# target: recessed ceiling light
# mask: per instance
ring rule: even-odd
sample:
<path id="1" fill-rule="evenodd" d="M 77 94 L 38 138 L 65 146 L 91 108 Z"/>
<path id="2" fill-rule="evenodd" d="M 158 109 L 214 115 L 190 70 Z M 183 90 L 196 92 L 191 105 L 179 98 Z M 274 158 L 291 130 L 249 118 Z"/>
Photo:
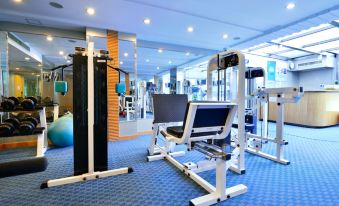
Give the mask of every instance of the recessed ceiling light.
<path id="1" fill-rule="evenodd" d="M 151 22 L 152 21 L 148 18 L 145 18 L 144 20 L 144 24 L 149 25 Z"/>
<path id="2" fill-rule="evenodd" d="M 36 73 L 31 73 L 33 75 Z"/>
<path id="3" fill-rule="evenodd" d="M 71 63 L 71 61 L 69 60 L 67 60 L 67 63 Z"/>
<path id="4" fill-rule="evenodd" d="M 187 32 L 193 32 L 194 30 L 195 29 L 191 26 L 190 26 L 188 27 L 187 28 Z"/>
<path id="5" fill-rule="evenodd" d="M 146 62 L 150 62 L 150 60 L 148 59 L 146 59 Z"/>
<path id="6" fill-rule="evenodd" d="M 223 34 L 223 39 L 227 39 L 228 38 L 228 34 Z"/>
<path id="7" fill-rule="evenodd" d="M 161 69 L 159 68 L 161 67 L 157 66 L 157 70 Z"/>
<path id="8" fill-rule="evenodd" d="M 49 41 L 53 41 L 53 37 L 52 36 L 48 36 L 45 38 Z"/>
<path id="9" fill-rule="evenodd" d="M 25 60 L 28 61 L 31 59 L 29 57 L 25 57 Z"/>
<path id="10" fill-rule="evenodd" d="M 17 67 L 16 70 L 20 70 L 21 69 Z"/>
<path id="11" fill-rule="evenodd" d="M 286 5 L 286 9 L 290 10 L 295 8 L 296 4 L 295 6 L 295 3 L 291 2 Z"/>
<path id="12" fill-rule="evenodd" d="M 125 51 L 123 55 L 125 56 L 123 57 L 128 57 L 129 54 L 126 52 Z"/>
<path id="13" fill-rule="evenodd" d="M 158 52 L 161 53 L 163 52 L 163 49 L 159 48 L 161 49 L 158 49 Z"/>
<path id="14" fill-rule="evenodd" d="M 23 2 L 23 0 L 13 0 L 13 2 L 18 4 Z"/>
<path id="15" fill-rule="evenodd" d="M 38 74 L 35 76 L 40 77 L 40 75 Z"/>
<path id="16" fill-rule="evenodd" d="M 123 61 L 120 61 L 120 65 L 124 64 L 123 63 Z"/>
<path id="17" fill-rule="evenodd" d="M 63 51 L 59 51 L 59 55 L 64 55 L 64 52 Z"/>
<path id="18" fill-rule="evenodd" d="M 184 55 L 189 56 L 190 54 L 190 52 L 186 52 L 186 54 Z"/>
<path id="19" fill-rule="evenodd" d="M 95 9 L 91 7 L 88 7 L 86 10 L 87 14 L 93 16 L 91 15 L 95 15 Z"/>
<path id="20" fill-rule="evenodd" d="M 63 7 L 64 6 L 56 2 L 50 2 L 49 5 L 53 7 L 58 9 L 62 9 Z"/>
<path id="21" fill-rule="evenodd" d="M 172 62 L 173 61 L 169 60 L 168 64 L 172 64 Z"/>

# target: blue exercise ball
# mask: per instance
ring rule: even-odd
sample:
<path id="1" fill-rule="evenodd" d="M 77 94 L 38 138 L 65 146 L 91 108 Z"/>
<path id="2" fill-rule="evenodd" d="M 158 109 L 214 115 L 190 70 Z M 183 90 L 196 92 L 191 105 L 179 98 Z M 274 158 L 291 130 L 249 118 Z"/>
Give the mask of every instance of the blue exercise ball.
<path id="1" fill-rule="evenodd" d="M 48 129 L 48 137 L 53 144 L 54 145 L 58 147 L 65 147 L 73 145 L 73 116 L 72 114 L 68 114 L 58 119 L 51 124 Z"/>

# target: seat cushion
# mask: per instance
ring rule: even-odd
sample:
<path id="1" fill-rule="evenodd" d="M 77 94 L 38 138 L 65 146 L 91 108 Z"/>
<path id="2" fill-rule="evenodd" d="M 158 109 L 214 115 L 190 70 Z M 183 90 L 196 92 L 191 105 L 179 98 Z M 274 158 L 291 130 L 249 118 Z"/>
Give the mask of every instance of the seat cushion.
<path id="1" fill-rule="evenodd" d="M 171 127 L 167 127 L 166 132 L 167 130 L 167 133 L 178 138 L 182 138 L 184 131 L 183 127 L 181 126 L 173 126 Z M 191 136 L 192 137 L 209 136 L 211 135 L 215 135 L 218 133 L 216 132 L 201 132 L 199 133 L 192 133 Z"/>
<path id="2" fill-rule="evenodd" d="M 183 127 L 181 126 L 174 126 L 170 127 L 167 127 L 166 132 L 167 130 L 167 133 L 178 138 L 181 138 L 183 134 Z"/>

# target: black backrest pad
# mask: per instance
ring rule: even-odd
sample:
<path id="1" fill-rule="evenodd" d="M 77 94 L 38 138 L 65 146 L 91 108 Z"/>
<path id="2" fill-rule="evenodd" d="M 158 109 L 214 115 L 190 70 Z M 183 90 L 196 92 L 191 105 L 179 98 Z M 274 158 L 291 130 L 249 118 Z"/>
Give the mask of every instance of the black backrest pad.
<path id="1" fill-rule="evenodd" d="M 220 107 L 221 106 L 217 106 L 214 108 L 206 108 L 198 106 L 195 117 L 193 125 L 193 128 L 208 127 L 220 126 L 224 126 L 226 122 L 230 110 L 231 109 L 224 106 Z"/>
<path id="2" fill-rule="evenodd" d="M 180 122 L 184 121 L 185 117 L 185 112 L 188 101 L 188 99 L 187 95 L 183 94 L 154 94 L 153 97 L 153 105 L 154 119 L 154 123 L 165 123 L 176 122 Z"/>
<path id="3" fill-rule="evenodd" d="M 125 97 L 125 101 L 128 102 L 133 102 L 133 97 Z"/>

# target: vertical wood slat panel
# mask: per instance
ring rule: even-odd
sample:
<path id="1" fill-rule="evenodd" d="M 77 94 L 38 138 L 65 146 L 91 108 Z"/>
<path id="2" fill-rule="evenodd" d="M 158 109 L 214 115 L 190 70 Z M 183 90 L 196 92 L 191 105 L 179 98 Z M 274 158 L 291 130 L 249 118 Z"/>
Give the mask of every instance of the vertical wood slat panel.
<path id="1" fill-rule="evenodd" d="M 108 68 L 108 89 L 107 93 L 108 97 L 108 138 L 111 140 L 118 140 L 119 138 L 119 98 L 116 92 L 115 91 L 115 86 L 119 81 L 119 77 L 118 72 L 112 69 Z M 118 32 L 109 30 L 107 32 L 107 50 L 109 51 L 110 57 L 114 60 L 111 62 L 111 66 L 115 67 L 119 67 L 119 45 Z"/>
<path id="2" fill-rule="evenodd" d="M 129 74 L 126 74 L 125 77 L 126 92 L 126 95 L 130 95 L 130 83 L 128 82 L 130 82 L 129 78 Z"/>

